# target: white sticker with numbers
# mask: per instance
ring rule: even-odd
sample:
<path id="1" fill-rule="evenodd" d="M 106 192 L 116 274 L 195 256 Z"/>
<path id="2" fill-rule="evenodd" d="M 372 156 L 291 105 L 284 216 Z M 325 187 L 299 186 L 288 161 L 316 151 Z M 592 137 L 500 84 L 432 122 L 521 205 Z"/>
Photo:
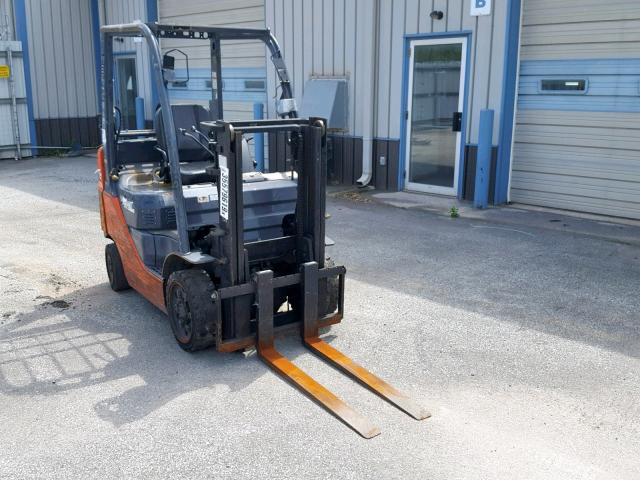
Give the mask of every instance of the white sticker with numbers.
<path id="1" fill-rule="evenodd" d="M 229 168 L 220 165 L 220 216 L 226 220 L 228 220 L 229 216 L 229 210 L 228 212 L 229 204 Z"/>

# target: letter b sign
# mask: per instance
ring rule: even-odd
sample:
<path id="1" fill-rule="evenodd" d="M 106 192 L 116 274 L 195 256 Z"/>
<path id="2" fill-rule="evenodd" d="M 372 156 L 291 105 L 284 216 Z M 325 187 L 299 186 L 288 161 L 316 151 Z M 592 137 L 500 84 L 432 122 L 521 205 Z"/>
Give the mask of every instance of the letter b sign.
<path id="1" fill-rule="evenodd" d="M 470 16 L 488 15 L 492 14 L 491 13 L 491 0 L 472 0 L 471 3 Z"/>

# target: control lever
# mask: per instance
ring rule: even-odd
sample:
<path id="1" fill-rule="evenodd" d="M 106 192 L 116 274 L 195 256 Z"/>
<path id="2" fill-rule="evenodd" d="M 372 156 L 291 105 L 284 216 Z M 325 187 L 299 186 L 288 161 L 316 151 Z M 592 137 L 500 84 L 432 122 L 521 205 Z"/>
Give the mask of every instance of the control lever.
<path id="1" fill-rule="evenodd" d="M 183 128 L 180 128 L 179 131 L 182 135 L 191 138 L 206 151 L 213 157 L 211 158 L 215 158 L 215 154 L 206 146 L 194 135 L 191 133 L 187 132 L 187 130 Z"/>
<path id="2" fill-rule="evenodd" d="M 192 132 L 196 133 L 208 143 L 210 139 L 203 133 L 197 129 L 195 125 L 192 125 L 191 128 Z"/>

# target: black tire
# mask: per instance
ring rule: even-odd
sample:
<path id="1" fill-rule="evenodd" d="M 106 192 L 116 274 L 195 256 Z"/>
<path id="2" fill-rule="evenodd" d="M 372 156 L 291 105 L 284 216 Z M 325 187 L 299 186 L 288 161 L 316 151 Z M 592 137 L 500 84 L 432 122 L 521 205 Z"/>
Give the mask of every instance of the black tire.
<path id="1" fill-rule="evenodd" d="M 328 278 L 320 279 L 318 287 L 318 316 L 321 318 L 336 311 L 338 307 L 339 295 L 339 281 L 338 277 Z M 299 292 L 297 288 L 291 288 L 289 296 L 289 302 L 295 311 L 297 305 L 303 306 L 302 305 Z M 331 258 L 326 258 L 325 263 L 325 268 L 330 268 L 335 266 L 335 262 Z"/>
<path id="2" fill-rule="evenodd" d="M 193 269 L 173 272 L 169 277 L 166 287 L 166 305 L 173 334 L 179 346 L 187 352 L 194 352 L 215 345 L 215 329 L 216 309 L 211 297 L 215 290 L 215 286 L 206 271 Z"/>
<path id="3" fill-rule="evenodd" d="M 330 277 L 332 278 L 321 279 L 319 283 L 318 292 L 319 300 L 318 313 L 321 318 L 336 311 L 338 307 L 339 295 L 339 281 L 338 277 Z M 325 263 L 325 268 L 330 268 L 335 267 L 335 263 L 331 258 L 326 258 Z"/>
<path id="4" fill-rule="evenodd" d="M 105 246 L 105 261 L 110 287 L 117 292 L 131 288 L 126 278 L 120 255 L 116 246 L 115 243 L 110 243 Z"/>

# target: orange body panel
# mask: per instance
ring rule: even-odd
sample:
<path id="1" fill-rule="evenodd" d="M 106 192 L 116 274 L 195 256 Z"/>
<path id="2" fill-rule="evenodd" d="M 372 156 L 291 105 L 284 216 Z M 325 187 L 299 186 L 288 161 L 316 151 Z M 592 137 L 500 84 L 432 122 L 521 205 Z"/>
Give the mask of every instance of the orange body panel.
<path id="1" fill-rule="evenodd" d="M 166 312 L 162 278 L 152 272 L 145 266 L 138 253 L 128 228 L 118 197 L 110 195 L 104 191 L 105 172 L 103 151 L 100 147 L 97 157 L 99 176 L 98 187 L 102 228 L 106 236 L 110 238 L 115 242 L 123 264 L 125 275 L 130 286 L 161 310 Z"/>
<path id="2" fill-rule="evenodd" d="M 104 190 L 106 174 L 106 169 L 104 159 L 104 150 L 102 146 L 100 146 L 97 151 L 97 156 L 98 182 L 98 191 L 99 205 L 101 221 L 101 225 L 104 235 L 108 237 L 105 214 L 104 209 L 103 199 L 102 195 Z"/>

